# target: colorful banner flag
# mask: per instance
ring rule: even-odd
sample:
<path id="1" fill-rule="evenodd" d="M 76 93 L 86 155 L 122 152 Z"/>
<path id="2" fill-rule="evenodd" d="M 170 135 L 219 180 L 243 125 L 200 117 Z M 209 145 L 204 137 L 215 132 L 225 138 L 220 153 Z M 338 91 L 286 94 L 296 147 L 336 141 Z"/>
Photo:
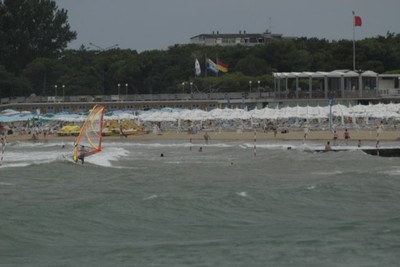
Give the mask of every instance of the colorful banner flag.
<path id="1" fill-rule="evenodd" d="M 362 26 L 362 20 L 360 16 L 354 16 L 354 26 Z"/>
<path id="2" fill-rule="evenodd" d="M 200 76 L 201 74 L 201 69 L 200 64 L 197 58 L 196 57 L 195 64 L 195 74 L 196 76 Z"/>
<path id="3" fill-rule="evenodd" d="M 219 71 L 217 67 L 217 64 L 212 61 L 211 59 L 207 58 L 206 61 L 206 66 L 207 70 L 208 70 L 216 74 L 218 74 Z"/>
<path id="4" fill-rule="evenodd" d="M 228 72 L 228 64 L 226 64 L 221 61 L 217 59 L 217 66 L 218 70 L 225 73 Z"/>

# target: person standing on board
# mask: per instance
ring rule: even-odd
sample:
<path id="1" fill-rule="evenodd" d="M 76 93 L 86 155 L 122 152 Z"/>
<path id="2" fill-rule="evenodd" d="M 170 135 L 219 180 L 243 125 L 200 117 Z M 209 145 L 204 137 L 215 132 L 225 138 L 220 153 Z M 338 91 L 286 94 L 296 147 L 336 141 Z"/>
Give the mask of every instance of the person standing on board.
<path id="1" fill-rule="evenodd" d="M 78 158 L 81 160 L 82 165 L 84 164 L 84 160 L 86 149 L 85 151 L 85 146 L 82 145 L 80 150 L 80 154 Z"/>
<path id="2" fill-rule="evenodd" d="M 84 145 L 81 145 L 80 149 L 78 151 L 78 155 L 75 161 L 76 162 L 78 162 L 78 160 L 81 160 L 82 166 L 84 163 L 84 159 L 86 150 Z M 76 145 L 77 147 L 77 144 Z"/>
<path id="3" fill-rule="evenodd" d="M 344 137 L 346 141 L 346 145 L 348 145 L 348 139 L 350 139 L 350 135 L 346 127 L 344 134 Z"/>
<path id="4" fill-rule="evenodd" d="M 333 145 L 336 146 L 337 146 L 338 134 L 336 130 L 334 130 L 333 137 Z"/>

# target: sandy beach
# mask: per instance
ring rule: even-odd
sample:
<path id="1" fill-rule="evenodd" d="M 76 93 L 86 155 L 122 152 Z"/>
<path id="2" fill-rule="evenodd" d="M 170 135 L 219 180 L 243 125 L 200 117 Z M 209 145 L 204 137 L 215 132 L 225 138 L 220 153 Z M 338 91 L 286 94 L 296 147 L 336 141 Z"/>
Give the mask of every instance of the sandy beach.
<path id="1" fill-rule="evenodd" d="M 254 131 L 234 132 L 229 132 L 225 131 L 219 132 L 208 132 L 211 141 L 213 140 L 228 141 L 254 141 L 254 137 L 257 140 L 275 140 L 279 141 L 302 140 L 304 139 L 304 131 L 291 131 L 287 133 L 282 133 L 278 132 L 275 137 L 273 132 L 267 132 L 265 133 L 260 130 L 254 134 Z M 203 132 L 199 132 L 198 134 L 189 134 L 185 132 L 166 131 L 161 134 L 156 134 L 152 133 L 139 135 L 131 135 L 126 138 L 123 138 L 117 135 L 115 136 L 104 136 L 102 140 L 116 140 L 125 142 L 142 141 L 175 140 L 181 140 L 204 141 Z M 351 137 L 349 142 L 368 141 L 377 141 L 377 135 L 376 131 L 370 130 L 354 130 L 349 132 Z M 310 131 L 307 135 L 307 140 L 320 141 L 332 140 L 333 137 L 331 132 L 327 131 Z M 46 141 L 44 140 L 58 141 L 57 140 L 66 142 L 75 140 L 77 136 L 60 136 L 55 134 L 46 136 L 40 135 L 37 141 Z M 400 131 L 383 131 L 379 136 L 379 141 L 395 141 L 400 140 Z M 32 135 L 8 135 L 6 139 L 10 142 L 15 141 L 32 141 Z M 344 130 L 338 130 L 339 141 L 344 140 L 343 134 Z"/>

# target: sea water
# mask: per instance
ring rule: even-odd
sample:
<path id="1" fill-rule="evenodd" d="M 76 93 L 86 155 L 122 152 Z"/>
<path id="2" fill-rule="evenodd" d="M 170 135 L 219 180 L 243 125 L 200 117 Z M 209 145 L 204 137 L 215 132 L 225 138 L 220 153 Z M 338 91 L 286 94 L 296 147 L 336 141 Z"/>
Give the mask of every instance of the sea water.
<path id="1" fill-rule="evenodd" d="M 213 142 L 209 144 L 178 141 L 146 142 L 112 142 L 105 140 L 102 153 L 85 158 L 85 165 L 71 161 L 73 144 L 56 142 L 37 143 L 19 142 L 7 144 L 3 164 L 0 168 L 0 266 L 398 266 L 400 261 L 400 173 L 399 158 L 384 158 L 372 156 L 355 149 L 340 152 L 314 153 L 307 150 L 321 149 L 324 144 L 268 141 L 255 144 L 251 142 Z"/>

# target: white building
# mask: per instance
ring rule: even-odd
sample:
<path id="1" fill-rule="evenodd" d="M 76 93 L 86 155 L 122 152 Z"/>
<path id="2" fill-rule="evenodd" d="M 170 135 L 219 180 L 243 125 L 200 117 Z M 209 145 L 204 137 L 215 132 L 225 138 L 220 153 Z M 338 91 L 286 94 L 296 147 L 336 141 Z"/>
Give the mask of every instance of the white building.
<path id="1" fill-rule="evenodd" d="M 399 89 L 400 74 L 379 74 L 372 71 L 355 72 L 351 70 L 335 70 L 330 72 L 287 72 L 273 73 L 274 79 L 274 89 L 275 95 L 279 98 L 368 98 L 374 98 L 379 97 L 388 98 L 400 96 L 400 87 Z M 303 88 L 299 85 L 303 83 Z M 305 89 L 304 84 L 308 84 Z"/>
<path id="2" fill-rule="evenodd" d="M 283 37 L 282 34 L 273 34 L 268 31 L 261 33 L 246 33 L 246 31 L 239 31 L 239 33 L 219 33 L 219 31 L 213 32 L 210 34 L 202 34 L 191 37 L 191 43 L 196 44 L 210 46 L 218 45 L 225 46 L 243 45 L 247 46 L 251 46 L 268 43 L 271 40 L 288 38 L 293 39 L 292 37 Z"/>

